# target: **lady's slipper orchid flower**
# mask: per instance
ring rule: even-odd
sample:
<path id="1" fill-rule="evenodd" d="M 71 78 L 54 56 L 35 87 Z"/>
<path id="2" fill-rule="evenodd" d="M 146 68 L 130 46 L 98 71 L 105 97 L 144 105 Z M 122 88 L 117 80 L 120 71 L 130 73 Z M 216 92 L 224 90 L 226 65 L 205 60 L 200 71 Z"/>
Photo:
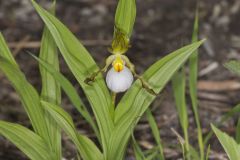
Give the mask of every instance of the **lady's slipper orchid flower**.
<path id="1" fill-rule="evenodd" d="M 127 67 L 123 66 L 122 66 L 123 68 L 119 67 L 122 65 L 118 66 L 115 66 L 118 64 L 116 64 L 107 72 L 106 81 L 108 87 L 112 92 L 117 93 L 126 91 L 131 85 L 133 81 L 133 76 L 131 72 Z M 120 68 L 122 69 L 119 69 Z"/>
<path id="2" fill-rule="evenodd" d="M 140 80 L 142 84 L 142 87 L 146 89 L 149 93 L 156 96 L 157 95 L 155 92 L 147 82 L 139 75 L 135 72 L 135 68 L 134 66 L 125 54 L 130 46 L 129 43 L 129 38 L 122 32 L 118 28 L 114 28 L 116 29 L 112 43 L 111 47 L 109 48 L 109 52 L 113 53 L 106 59 L 106 63 L 104 67 L 95 72 L 89 77 L 88 77 L 83 81 L 87 84 L 95 80 L 96 76 L 100 73 L 103 73 L 107 71 L 108 67 L 112 64 L 112 68 L 108 71 L 106 78 L 106 82 L 109 89 L 113 92 L 117 93 L 126 91 L 131 85 L 133 81 L 133 77 L 134 77 Z"/>

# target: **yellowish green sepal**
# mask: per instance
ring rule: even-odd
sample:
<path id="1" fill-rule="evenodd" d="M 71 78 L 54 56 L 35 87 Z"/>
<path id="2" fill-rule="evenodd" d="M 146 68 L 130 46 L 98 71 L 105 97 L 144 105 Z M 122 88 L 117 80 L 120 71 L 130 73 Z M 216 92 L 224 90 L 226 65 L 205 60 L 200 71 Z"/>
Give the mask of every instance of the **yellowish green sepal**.
<path id="1" fill-rule="evenodd" d="M 115 31 L 112 43 L 110 48 L 108 48 L 109 52 L 113 54 L 123 54 L 127 52 L 127 51 L 130 47 L 129 41 L 129 37 L 123 32 L 120 29 L 116 28 Z"/>

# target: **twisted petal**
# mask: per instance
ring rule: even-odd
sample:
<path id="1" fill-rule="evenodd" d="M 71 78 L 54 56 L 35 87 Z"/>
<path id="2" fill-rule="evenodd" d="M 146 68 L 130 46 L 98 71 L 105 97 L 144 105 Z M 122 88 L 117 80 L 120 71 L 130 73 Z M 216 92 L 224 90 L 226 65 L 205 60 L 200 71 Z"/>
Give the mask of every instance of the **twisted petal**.
<path id="1" fill-rule="evenodd" d="M 112 67 L 108 72 L 106 78 L 106 82 L 109 89 L 114 92 L 117 93 L 126 91 L 131 85 L 133 81 L 133 76 L 130 70 L 125 66 L 121 72 L 116 72 Z"/>

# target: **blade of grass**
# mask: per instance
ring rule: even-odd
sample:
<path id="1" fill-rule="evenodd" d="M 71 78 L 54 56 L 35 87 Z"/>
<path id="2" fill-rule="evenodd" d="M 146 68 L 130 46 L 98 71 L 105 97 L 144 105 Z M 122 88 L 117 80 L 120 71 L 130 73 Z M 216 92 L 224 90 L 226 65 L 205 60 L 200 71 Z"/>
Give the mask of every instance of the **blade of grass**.
<path id="1" fill-rule="evenodd" d="M 185 68 L 184 66 L 179 70 L 181 71 L 176 72 L 172 79 L 172 84 L 175 101 L 177 112 L 179 116 L 180 123 L 183 131 L 185 143 L 184 143 L 186 158 L 189 160 L 190 158 L 189 149 L 189 145 L 188 128 L 189 124 L 188 119 L 188 115 L 186 101 L 186 93 L 185 88 L 186 90 L 186 83 Z"/>
<path id="2" fill-rule="evenodd" d="M 160 133 L 158 128 L 157 123 L 154 118 L 150 109 L 147 109 L 146 113 L 147 119 L 152 131 L 153 135 L 154 138 L 157 144 L 157 146 L 159 150 L 159 155 L 157 156 L 159 160 L 164 160 L 165 158 L 164 159 L 163 147 L 161 141 Z"/>
<path id="3" fill-rule="evenodd" d="M 42 99 L 55 104 L 58 105 L 61 103 L 61 92 L 59 84 L 55 81 L 53 76 L 49 73 L 48 73 L 46 69 L 40 65 L 39 65 L 41 77 L 42 79 L 42 84 L 41 99 Z M 52 65 L 56 70 L 59 70 L 59 65 L 57 49 L 56 45 L 48 29 L 45 26 L 43 33 L 41 44 L 39 57 L 44 60 L 48 63 Z M 56 160 L 60 160 L 62 156 L 61 152 L 61 133 L 60 129 L 56 124 L 52 117 L 45 115 L 46 123 L 48 129 L 48 133 L 51 138 L 48 142 L 55 153 L 55 158 Z M 54 14 L 55 10 L 55 2 L 56 4 L 55 0 L 51 8 L 51 13 Z"/>
<path id="4" fill-rule="evenodd" d="M 189 144 L 189 154 L 190 154 L 192 159 L 195 160 L 200 160 L 200 158 L 198 150 L 196 150 L 193 146 Z"/>
<path id="5" fill-rule="evenodd" d="M 226 134 L 227 133 L 222 132 L 213 125 L 211 125 L 211 126 L 217 137 L 222 145 L 228 156 L 230 160 L 238 160 L 240 156 L 240 145 L 238 145 L 234 139 Z"/>
<path id="6" fill-rule="evenodd" d="M 198 133 L 198 143 L 200 151 L 200 154 L 201 160 L 204 160 L 204 146 L 202 132 L 201 125 L 198 113 L 198 109 L 197 94 L 197 86 L 198 68 L 198 50 L 197 50 L 190 56 L 189 61 L 189 89 L 192 105 L 193 110 Z M 198 8 L 196 11 L 194 26 L 193 29 L 192 39 L 192 43 L 197 42 L 198 40 L 199 21 L 198 14 Z"/>
<path id="7" fill-rule="evenodd" d="M 225 121 L 226 121 L 234 115 L 238 113 L 240 113 L 240 104 L 239 104 L 234 107 L 223 116 L 221 118 L 219 122 L 220 123 L 213 124 L 217 127 L 221 126 Z M 207 144 L 209 140 L 212 136 L 213 135 L 213 131 L 210 131 L 204 138 L 204 145 L 208 145 Z"/>
<path id="8" fill-rule="evenodd" d="M 44 139 L 43 139 L 38 135 L 30 130 L 29 129 L 17 124 L 1 121 L 0 122 L 0 134 L 4 136 L 10 141 L 16 145 L 21 151 L 27 155 L 30 159 L 35 160 L 49 160 L 53 158 L 53 155 L 45 143 Z"/>
<path id="9" fill-rule="evenodd" d="M 108 152 L 107 151 L 107 144 L 109 140 L 110 135 L 113 128 L 113 122 L 110 116 L 111 98 L 110 94 L 107 88 L 103 78 L 101 74 L 96 78 L 94 83 L 90 86 L 84 83 L 84 80 L 99 69 L 98 67 L 88 52 L 84 47 L 70 31 L 56 18 L 41 7 L 33 0 L 32 1 L 33 5 L 40 16 L 45 23 L 52 35 L 58 47 L 70 69 L 83 89 L 91 105 L 93 111 L 96 118 L 97 122 L 100 132 L 104 153 Z"/>
<path id="10" fill-rule="evenodd" d="M 144 155 L 150 155 L 154 153 L 155 152 L 159 152 L 159 147 L 157 146 L 155 146 L 152 148 L 144 151 Z"/>
<path id="11" fill-rule="evenodd" d="M 41 101 L 41 103 L 44 107 L 44 108 L 54 119 L 57 124 L 64 130 L 74 143 L 77 147 L 78 150 L 80 154 L 84 160 L 103 160 L 103 156 L 102 154 L 96 146 L 90 139 L 83 135 L 77 132 L 73 123 L 71 116 L 60 107 L 53 104 L 49 103 L 45 101 Z"/>
<path id="12" fill-rule="evenodd" d="M 110 142 L 108 146 L 109 148 L 109 153 L 111 153 L 108 158 L 113 159 L 117 158 L 116 160 L 123 158 L 125 152 L 124 148 L 126 147 L 128 140 L 131 135 L 131 132 L 143 114 L 152 102 L 156 96 L 151 95 L 141 86 L 141 82 L 137 79 L 132 86 L 125 94 L 119 103 L 115 111 L 115 122 L 116 126 L 110 138 Z M 154 64 L 143 74 L 143 78 L 151 85 L 156 93 L 159 93 L 170 79 L 172 76 L 182 65 L 189 57 L 204 41 L 199 41 L 199 42 L 191 44 L 176 51 L 170 54 L 158 61 Z M 110 157 L 114 155 L 116 157 Z"/>
<path id="13" fill-rule="evenodd" d="M 160 154 L 158 153 L 160 152 L 156 151 L 152 153 L 146 157 L 146 160 L 153 160 Z"/>
<path id="14" fill-rule="evenodd" d="M 145 157 L 143 152 L 137 142 L 133 134 L 132 137 L 132 144 L 134 152 L 134 153 L 136 160 L 145 160 Z"/>
<path id="15" fill-rule="evenodd" d="M 30 53 L 40 64 L 41 66 L 45 68 L 47 72 L 49 72 L 60 85 L 63 89 L 66 94 L 67 95 L 74 106 L 79 112 L 86 120 L 91 126 L 93 129 L 95 133 L 98 138 L 99 142 L 101 142 L 99 131 L 91 115 L 88 111 L 87 108 L 82 101 L 74 87 L 69 80 L 64 77 L 64 75 L 63 75 L 51 65 L 47 63 L 43 60 L 37 57 Z"/>
<path id="16" fill-rule="evenodd" d="M 210 145 L 209 143 L 206 154 L 206 159 L 204 160 L 209 160 L 209 156 L 211 149 Z"/>

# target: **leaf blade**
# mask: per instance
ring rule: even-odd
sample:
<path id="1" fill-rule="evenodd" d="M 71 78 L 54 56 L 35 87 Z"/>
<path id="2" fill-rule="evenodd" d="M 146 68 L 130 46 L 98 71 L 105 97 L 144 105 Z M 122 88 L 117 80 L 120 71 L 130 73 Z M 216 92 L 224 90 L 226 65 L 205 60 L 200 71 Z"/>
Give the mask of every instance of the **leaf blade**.
<path id="1" fill-rule="evenodd" d="M 91 140 L 77 132 L 73 123 L 71 116 L 60 107 L 53 104 L 49 103 L 45 101 L 41 101 L 42 105 L 43 105 L 45 110 L 52 116 L 57 124 L 64 130 L 74 143 L 76 146 L 83 159 L 87 160 L 91 160 L 96 159 L 103 160 L 103 156 L 102 154 Z"/>
<path id="2" fill-rule="evenodd" d="M 198 113 L 198 106 L 197 93 L 197 89 L 198 71 L 198 50 L 196 50 L 191 56 L 189 60 L 189 89 L 192 106 L 194 114 L 195 121 L 197 126 L 198 136 L 198 143 L 200 151 L 201 160 L 204 160 L 204 145 L 202 132 L 201 125 Z M 198 13 L 198 8 L 196 11 L 194 24 L 192 38 L 192 42 L 194 42 L 198 41 L 199 20 Z"/>
<path id="3" fill-rule="evenodd" d="M 31 159 L 36 160 L 48 160 L 52 158 L 53 155 L 50 151 L 49 153 L 49 149 L 42 138 L 38 135 L 26 128 L 20 125 L 12 123 L 1 121 L 0 122 L 0 134 L 7 138 L 9 140 L 13 143 L 24 153 Z"/>
<path id="4" fill-rule="evenodd" d="M 153 136 L 157 144 L 157 147 L 159 151 L 158 159 L 160 160 L 164 160 L 165 159 L 164 157 L 163 148 L 160 135 L 160 132 L 158 128 L 157 123 L 154 118 L 150 109 L 147 109 L 146 113 L 147 119 L 153 134 Z"/>
<path id="5" fill-rule="evenodd" d="M 238 160 L 240 156 L 240 145 L 237 144 L 232 137 L 228 136 L 226 133 L 222 132 L 213 125 L 211 125 L 211 126 L 217 137 L 222 145 L 230 160 Z"/>
<path id="6" fill-rule="evenodd" d="M 143 152 L 137 142 L 133 134 L 132 136 L 132 144 L 134 153 L 136 160 L 145 160 L 145 157 Z"/>

